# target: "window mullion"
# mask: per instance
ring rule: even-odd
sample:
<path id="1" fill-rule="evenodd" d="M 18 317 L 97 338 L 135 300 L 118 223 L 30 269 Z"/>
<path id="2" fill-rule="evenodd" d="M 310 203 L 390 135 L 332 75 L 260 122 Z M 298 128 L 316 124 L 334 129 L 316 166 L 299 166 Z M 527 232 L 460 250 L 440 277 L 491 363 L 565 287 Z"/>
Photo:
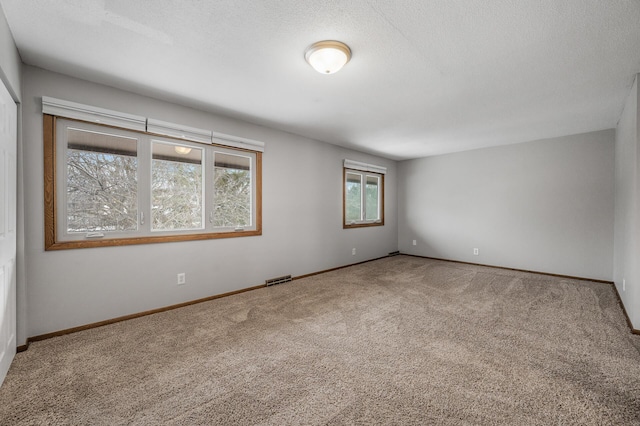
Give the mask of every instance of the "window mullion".
<path id="1" fill-rule="evenodd" d="M 144 136 L 139 137 L 138 156 L 138 233 L 142 235 L 149 235 L 151 231 L 151 224 L 152 220 L 151 211 L 151 143 L 150 137 Z"/>
<path id="2" fill-rule="evenodd" d="M 68 227 L 67 200 L 67 181 L 68 177 L 66 128 L 65 126 L 58 126 L 56 130 L 57 132 L 56 138 L 58 142 L 55 147 L 56 151 L 55 159 L 56 161 L 56 187 L 64 189 L 57 192 L 57 214 L 59 218 L 57 231 L 59 235 L 65 235 Z"/>
<path id="3" fill-rule="evenodd" d="M 381 219 L 383 214 L 382 210 L 383 198 L 383 194 L 382 190 L 383 186 L 383 181 L 384 177 L 380 176 L 378 179 L 377 193 L 377 218 L 376 218 L 379 222 Z"/>
<path id="4" fill-rule="evenodd" d="M 205 181 L 203 186 L 205 213 L 205 230 L 210 231 L 214 230 L 213 224 L 214 216 L 214 211 L 213 213 L 215 192 L 214 183 L 215 172 L 214 167 L 214 150 L 210 147 L 205 148 L 205 166 L 204 173 Z"/>
<path id="5" fill-rule="evenodd" d="M 361 184 L 361 221 L 365 221 L 367 220 L 366 215 L 366 176 L 362 173 L 360 174 Z"/>

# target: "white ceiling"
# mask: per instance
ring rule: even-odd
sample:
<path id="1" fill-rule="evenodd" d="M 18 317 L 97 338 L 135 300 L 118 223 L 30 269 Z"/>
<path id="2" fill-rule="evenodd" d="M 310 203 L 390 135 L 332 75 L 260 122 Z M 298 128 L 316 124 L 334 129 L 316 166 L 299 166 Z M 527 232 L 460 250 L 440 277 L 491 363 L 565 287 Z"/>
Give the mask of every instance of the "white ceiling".
<path id="1" fill-rule="evenodd" d="M 135 92 L 234 117 L 395 159 L 405 159 L 611 128 L 616 125 L 636 73 L 640 72 L 640 0 L 341 0 L 0 0 L 24 63 Z M 304 60 L 304 50 L 310 43 L 333 38 L 347 43 L 354 53 L 351 62 L 336 75 L 323 75 L 314 71 Z"/>

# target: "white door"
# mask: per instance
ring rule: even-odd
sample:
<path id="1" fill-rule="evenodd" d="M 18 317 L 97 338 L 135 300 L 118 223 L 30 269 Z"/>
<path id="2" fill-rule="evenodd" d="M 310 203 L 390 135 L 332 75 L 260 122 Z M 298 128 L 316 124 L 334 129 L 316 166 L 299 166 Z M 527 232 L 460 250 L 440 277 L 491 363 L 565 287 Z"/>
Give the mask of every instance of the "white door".
<path id="1" fill-rule="evenodd" d="M 5 86 L 0 81 L 0 385 L 3 381 L 16 353 L 16 270 L 15 266 L 16 252 L 16 246 L 17 168 L 17 107 Z"/>

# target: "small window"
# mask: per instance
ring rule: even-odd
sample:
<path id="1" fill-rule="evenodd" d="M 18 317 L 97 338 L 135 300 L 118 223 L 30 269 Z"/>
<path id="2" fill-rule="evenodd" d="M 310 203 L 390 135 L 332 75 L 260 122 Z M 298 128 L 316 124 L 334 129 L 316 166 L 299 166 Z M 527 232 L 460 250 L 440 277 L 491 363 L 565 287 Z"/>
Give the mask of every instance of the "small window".
<path id="1" fill-rule="evenodd" d="M 346 169 L 345 167 L 344 172 L 344 205 L 343 210 L 344 222 L 344 228 L 354 227 L 375 226 L 379 226 L 384 225 L 384 174 Z"/>

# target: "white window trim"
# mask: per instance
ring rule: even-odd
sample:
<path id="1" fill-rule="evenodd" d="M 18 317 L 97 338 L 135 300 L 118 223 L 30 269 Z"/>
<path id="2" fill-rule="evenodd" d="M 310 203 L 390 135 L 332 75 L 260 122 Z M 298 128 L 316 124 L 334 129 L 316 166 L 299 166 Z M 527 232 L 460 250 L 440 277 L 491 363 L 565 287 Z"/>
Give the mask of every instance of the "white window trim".
<path id="1" fill-rule="evenodd" d="M 145 223 L 145 230 L 149 236 L 170 235 L 177 233 L 182 234 L 212 232 L 207 228 L 205 220 L 207 208 L 207 199 L 206 194 L 207 188 L 206 183 L 210 176 L 207 172 L 207 165 L 210 154 L 201 144 L 190 143 L 153 136 L 148 139 L 148 153 L 145 154 L 149 160 L 148 172 L 143 174 L 142 178 L 139 178 L 139 194 L 144 197 L 145 214 L 149 218 Z M 153 221 L 152 203 L 153 193 L 152 187 L 153 181 L 153 143 L 181 146 L 187 146 L 196 149 L 202 150 L 201 164 L 202 168 L 202 178 L 201 187 L 203 204 L 201 212 L 201 227 L 197 228 L 187 228 L 167 230 L 161 229 L 153 229 L 152 225 Z M 142 187 L 142 193 L 140 192 Z"/>
<path id="2" fill-rule="evenodd" d="M 43 96 L 42 101 L 43 114 L 113 126 L 121 128 L 150 133 L 203 143 L 220 145 L 260 152 L 265 152 L 265 143 L 260 141 L 221 133 L 210 130 L 197 128 L 107 109 L 59 99 Z"/>
<path id="3" fill-rule="evenodd" d="M 386 174 L 387 168 L 383 166 L 374 165 L 356 161 L 347 159 L 345 159 L 343 165 L 345 169 L 349 169 L 357 171 L 370 172 L 380 174 Z"/>
<path id="4" fill-rule="evenodd" d="M 185 126 L 148 118 L 146 124 L 146 131 L 149 133 L 167 136 L 185 140 L 190 140 L 203 143 L 211 144 L 212 131 L 208 130 Z"/>
<path id="5" fill-rule="evenodd" d="M 213 153 L 209 162 L 210 166 L 207 174 L 210 178 L 212 187 L 215 174 L 215 153 L 220 153 L 249 158 L 250 162 L 251 180 L 252 184 L 250 201 L 251 205 L 250 210 L 251 218 L 250 216 L 251 227 L 245 227 L 232 226 L 224 227 L 212 227 L 218 232 L 232 232 L 255 231 L 257 226 L 256 219 L 257 215 L 256 196 L 257 169 L 256 164 L 256 154 L 248 151 L 242 151 L 221 147 L 215 146 L 208 151 Z M 208 211 L 206 218 L 210 226 L 213 216 L 213 209 L 215 201 L 213 197 L 205 197 L 205 202 L 212 202 Z"/>
<path id="6" fill-rule="evenodd" d="M 131 130 L 142 131 L 146 131 L 146 118 L 141 116 L 95 107 L 73 102 L 61 100 L 49 97 L 42 97 L 43 111 L 44 114 L 73 119 L 91 122 L 118 127 Z"/>

